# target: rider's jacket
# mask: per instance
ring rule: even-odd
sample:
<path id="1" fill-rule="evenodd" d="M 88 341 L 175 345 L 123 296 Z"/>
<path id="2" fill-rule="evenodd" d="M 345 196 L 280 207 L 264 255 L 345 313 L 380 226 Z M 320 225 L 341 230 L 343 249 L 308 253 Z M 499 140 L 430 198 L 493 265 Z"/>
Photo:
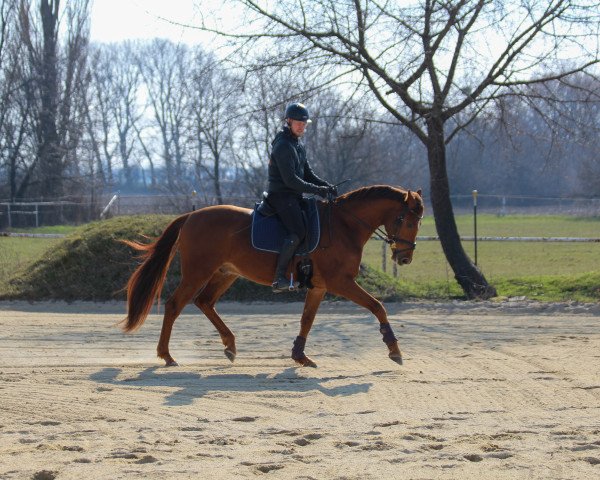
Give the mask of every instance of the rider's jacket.
<path id="1" fill-rule="evenodd" d="M 284 127 L 276 136 L 272 142 L 272 149 L 268 169 L 268 193 L 287 193 L 294 194 L 299 196 L 303 193 L 310 193 L 317 194 L 319 186 L 326 186 L 329 184 L 318 177 L 312 170 L 306 157 L 306 151 L 300 140 L 293 135 L 288 127 Z"/>

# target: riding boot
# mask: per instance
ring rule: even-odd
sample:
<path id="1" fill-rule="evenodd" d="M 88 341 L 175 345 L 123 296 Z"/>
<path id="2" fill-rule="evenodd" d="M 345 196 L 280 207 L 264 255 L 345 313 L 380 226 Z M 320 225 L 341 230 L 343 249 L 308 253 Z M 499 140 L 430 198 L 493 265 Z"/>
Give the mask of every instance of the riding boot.
<path id="1" fill-rule="evenodd" d="M 293 288 L 286 276 L 286 271 L 289 263 L 292 259 L 299 244 L 299 239 L 297 235 L 292 234 L 284 239 L 277 262 L 274 280 L 272 284 L 272 288 L 274 293 L 292 290 Z"/>

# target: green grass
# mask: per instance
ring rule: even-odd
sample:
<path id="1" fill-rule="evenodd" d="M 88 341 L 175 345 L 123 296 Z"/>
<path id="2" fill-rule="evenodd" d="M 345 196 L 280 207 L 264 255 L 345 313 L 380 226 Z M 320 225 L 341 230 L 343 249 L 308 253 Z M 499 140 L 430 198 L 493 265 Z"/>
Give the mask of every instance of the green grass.
<path id="1" fill-rule="evenodd" d="M 513 215 L 501 216 L 489 214 L 478 214 L 477 222 L 478 236 L 522 236 L 591 237 L 600 238 L 600 217 L 585 217 L 550 215 Z M 462 236 L 473 236 L 473 230 L 474 224 L 472 215 L 459 215 L 455 217 L 458 229 Z M 426 212 L 419 234 L 423 236 L 432 236 L 436 235 L 433 217 Z"/>
<path id="2" fill-rule="evenodd" d="M 12 228 L 8 231 L 16 233 L 26 233 L 49 234 L 62 234 L 67 235 L 75 231 L 79 228 L 78 226 L 68 225 L 56 225 L 52 226 L 44 226 L 36 228 Z"/>
<path id="3" fill-rule="evenodd" d="M 499 296 L 525 296 L 551 301 L 571 299 L 586 301 L 600 301 L 600 292 L 585 285 L 594 279 L 600 284 L 600 279 L 594 276 L 600 273 L 600 243 L 568 243 L 479 241 L 478 246 L 478 265 L 490 283 L 497 287 Z M 573 237 L 600 238 L 600 217 L 528 216 L 512 216 L 478 215 L 478 236 Z M 411 265 L 397 268 L 399 283 L 410 285 L 417 297 L 461 296 L 462 292 L 454 280 L 454 275 L 446 260 L 439 241 L 422 241 L 418 243 Z M 382 241 L 370 240 L 363 253 L 363 262 L 374 268 L 382 269 Z M 469 215 L 456 216 L 459 232 L 464 236 L 473 236 L 473 217 Z M 433 218 L 425 217 L 419 236 L 436 236 Z M 464 241 L 463 246 L 467 254 L 474 260 L 474 241 Z M 391 251 L 387 246 L 385 252 L 388 274 L 392 272 Z M 582 293 L 577 295 L 570 286 L 575 284 Z M 536 288 L 538 284 L 549 285 L 546 289 Z"/>
<path id="4" fill-rule="evenodd" d="M 528 276 L 565 275 L 581 274 L 600 270 L 600 243 L 556 243 L 534 242 L 478 242 L 478 265 L 488 279 Z M 397 268 L 399 277 L 407 281 L 423 282 L 453 278 L 453 273 L 448 264 L 438 241 L 420 241 L 414 253 L 413 261 L 410 265 Z M 363 262 L 374 268 L 382 269 L 382 242 L 371 240 L 367 245 L 363 254 Z M 470 258 L 474 258 L 474 242 L 463 242 L 463 246 Z M 391 251 L 388 246 L 385 253 L 388 273 L 392 270 Z"/>
<path id="5" fill-rule="evenodd" d="M 0 291 L 6 291 L 8 280 L 17 273 L 23 271 L 34 262 L 42 258 L 50 249 L 61 241 L 61 239 L 47 238 L 30 238 L 0 237 Z"/>
<path id="6" fill-rule="evenodd" d="M 157 235 L 171 217 L 145 216 L 141 217 L 122 217 L 103 223 L 97 222 L 83 227 L 66 227 L 61 233 L 70 233 L 68 240 L 0 237 L 0 296 L 11 295 L 37 275 L 36 280 L 28 288 L 27 299 L 42 291 L 51 299 L 64 294 L 68 299 L 82 298 L 82 282 L 86 287 L 84 297 L 88 299 L 114 298 L 125 281 L 135 263 L 130 251 L 115 246 L 115 238 L 139 238 L 139 234 Z M 600 301 L 600 243 L 493 242 L 478 242 L 478 263 L 489 282 L 495 286 L 500 296 L 524 296 L 545 301 Z M 380 298 L 395 299 L 411 297 L 428 299 L 462 297 L 462 291 L 455 281 L 438 241 L 419 241 L 411 266 L 397 267 L 398 279 L 393 279 L 380 273 L 382 260 L 382 242 L 373 240 L 366 245 L 362 262 L 371 268 L 362 275 L 361 281 L 366 290 L 377 291 Z M 586 218 L 555 216 L 510 216 L 478 215 L 478 234 L 482 236 L 505 236 L 600 237 L 600 218 Z M 227 298 L 273 298 L 266 290 L 256 289 L 248 283 L 237 282 L 237 289 Z M 461 215 L 456 217 L 459 230 L 463 236 L 472 236 L 472 215 Z M 420 236 L 435 236 L 434 219 L 429 216 L 424 219 Z M 473 258 L 474 242 L 466 241 L 463 245 L 468 255 Z M 67 283 L 76 287 L 65 292 L 50 286 Z M 392 274 L 391 252 L 386 245 L 387 271 Z M 54 226 L 42 233 L 57 233 Z M 72 252 L 77 254 L 77 260 L 72 260 Z M 173 282 L 166 285 L 167 294 Z"/>
<path id="7" fill-rule="evenodd" d="M 513 297 L 518 296 L 524 296 L 533 299 L 538 299 L 546 301 L 569 301 L 596 302 L 600 301 L 600 272 L 599 271 L 577 275 L 547 276 L 530 276 L 518 278 L 498 279 L 494 283 L 500 294 Z"/>

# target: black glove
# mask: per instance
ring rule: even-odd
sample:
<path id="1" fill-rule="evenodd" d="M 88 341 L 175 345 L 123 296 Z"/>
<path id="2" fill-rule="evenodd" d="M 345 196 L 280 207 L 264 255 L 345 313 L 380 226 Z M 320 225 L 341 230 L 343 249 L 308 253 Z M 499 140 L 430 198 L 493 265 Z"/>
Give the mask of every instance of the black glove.
<path id="1" fill-rule="evenodd" d="M 337 187 L 335 185 L 329 184 L 328 185 L 328 193 L 330 193 L 333 197 L 337 197 L 338 193 Z"/>
<path id="2" fill-rule="evenodd" d="M 322 196 L 320 197 L 326 198 L 328 193 L 329 193 L 329 187 L 325 186 L 319 186 L 317 189 L 317 195 Z"/>

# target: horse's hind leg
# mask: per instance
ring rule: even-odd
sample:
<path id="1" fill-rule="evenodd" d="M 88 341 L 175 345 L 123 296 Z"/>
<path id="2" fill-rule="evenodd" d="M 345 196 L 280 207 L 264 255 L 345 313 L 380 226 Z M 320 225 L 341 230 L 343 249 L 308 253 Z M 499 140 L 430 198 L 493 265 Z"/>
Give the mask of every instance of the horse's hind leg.
<path id="1" fill-rule="evenodd" d="M 301 319 L 301 325 L 299 334 L 294 343 L 292 351 L 292 358 L 302 366 L 317 367 L 316 363 L 311 360 L 304 352 L 304 347 L 309 333 L 312 327 L 317 311 L 327 290 L 323 289 L 314 288 L 307 291 L 303 313 Z"/>
<path id="2" fill-rule="evenodd" d="M 176 366 L 178 365 L 174 358 L 169 354 L 169 342 L 173 325 L 175 321 L 187 303 L 192 299 L 194 295 L 202 285 L 196 282 L 192 283 L 186 281 L 182 278 L 181 282 L 174 292 L 165 304 L 165 309 L 160 337 L 157 349 L 157 355 L 164 360 L 167 366 Z"/>
<path id="3" fill-rule="evenodd" d="M 217 330 L 225 347 L 224 353 L 232 363 L 235 359 L 236 355 L 235 336 L 223 321 L 214 308 L 218 300 L 222 296 L 238 277 L 236 274 L 217 271 L 210 280 L 203 290 L 199 293 L 194 302 L 212 323 Z"/>

